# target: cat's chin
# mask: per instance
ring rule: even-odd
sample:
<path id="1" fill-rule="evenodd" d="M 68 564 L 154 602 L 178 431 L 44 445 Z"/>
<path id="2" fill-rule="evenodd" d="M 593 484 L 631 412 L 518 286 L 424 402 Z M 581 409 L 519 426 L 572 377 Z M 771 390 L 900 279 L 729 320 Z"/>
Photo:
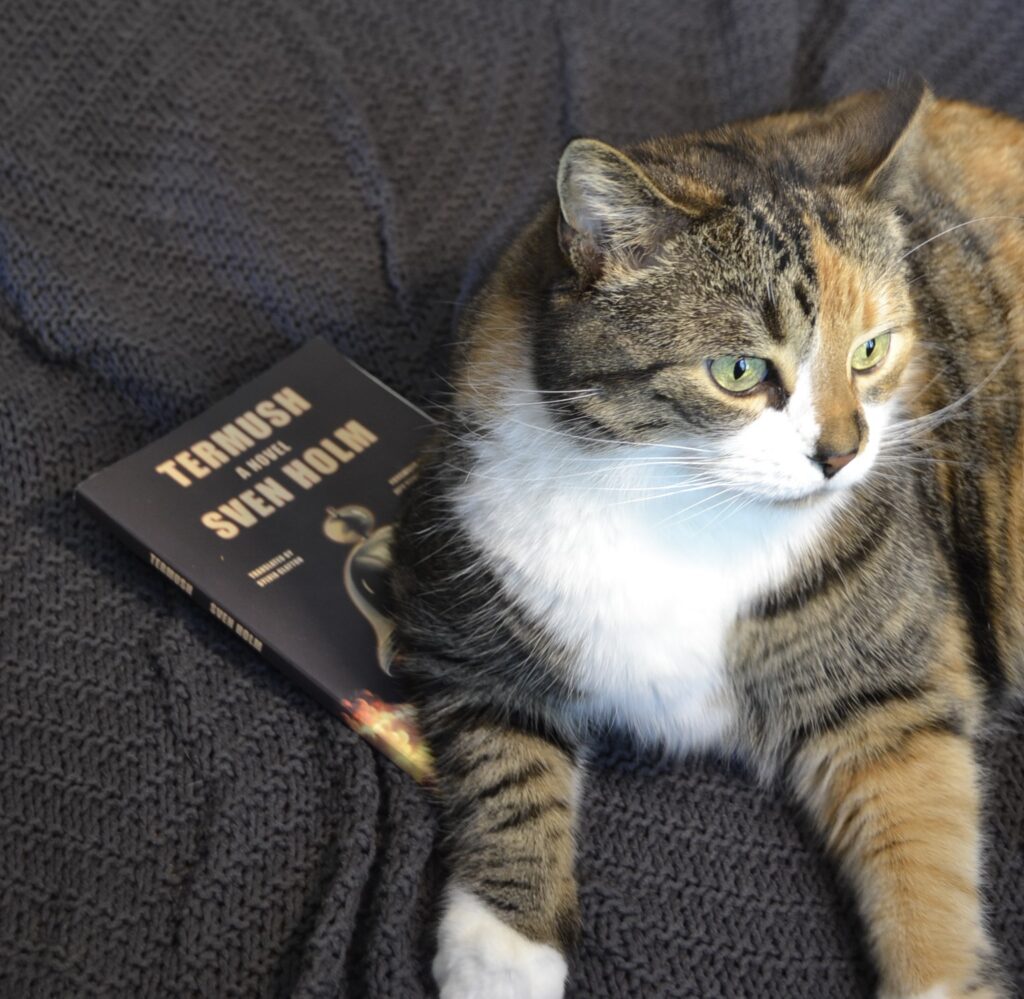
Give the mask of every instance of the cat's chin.
<path id="1" fill-rule="evenodd" d="M 778 489 L 768 490 L 760 490 L 748 488 L 737 489 L 736 493 L 756 505 L 766 508 L 794 509 L 818 506 L 837 499 L 847 492 L 846 488 L 836 488 L 823 484 L 821 486 L 800 491 L 786 492 Z"/>
<path id="2" fill-rule="evenodd" d="M 817 506 L 831 499 L 835 499 L 837 495 L 836 491 L 822 488 L 806 494 L 797 496 L 772 498 L 769 502 L 773 505 L 788 509 Z"/>
<path id="3" fill-rule="evenodd" d="M 862 480 L 863 476 L 857 476 L 841 482 L 835 480 L 824 481 L 819 485 L 788 493 L 781 490 L 744 490 L 749 497 L 767 507 L 775 507 L 785 509 L 793 509 L 817 507 L 842 502 L 852 496 L 856 487 Z"/>
<path id="4" fill-rule="evenodd" d="M 854 494 L 853 484 L 840 486 L 826 485 L 803 493 L 785 494 L 749 493 L 755 504 L 767 511 L 772 510 L 789 513 L 800 511 L 819 513 L 825 513 L 831 508 L 845 504 Z"/>
<path id="5" fill-rule="evenodd" d="M 837 492 L 828 490 L 819 490 L 802 496 L 784 497 L 776 497 L 763 500 L 763 507 L 767 510 L 774 510 L 780 513 L 792 514 L 803 511 L 816 514 L 826 512 L 829 506 L 842 498 Z"/>

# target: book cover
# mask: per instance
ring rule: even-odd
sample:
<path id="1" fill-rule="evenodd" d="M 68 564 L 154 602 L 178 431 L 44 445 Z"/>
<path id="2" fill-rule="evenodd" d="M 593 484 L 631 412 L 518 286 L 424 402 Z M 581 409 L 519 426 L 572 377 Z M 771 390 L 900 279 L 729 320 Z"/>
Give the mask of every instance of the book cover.
<path id="1" fill-rule="evenodd" d="M 390 630 L 386 586 L 390 535 L 399 497 L 414 478 L 416 453 L 431 429 L 431 419 L 321 340 L 312 341 L 196 418 L 78 485 L 77 497 L 144 558 L 208 612 L 290 676 L 419 781 L 429 777 L 429 755 L 416 734 L 412 713 L 387 671 L 386 643 Z"/>

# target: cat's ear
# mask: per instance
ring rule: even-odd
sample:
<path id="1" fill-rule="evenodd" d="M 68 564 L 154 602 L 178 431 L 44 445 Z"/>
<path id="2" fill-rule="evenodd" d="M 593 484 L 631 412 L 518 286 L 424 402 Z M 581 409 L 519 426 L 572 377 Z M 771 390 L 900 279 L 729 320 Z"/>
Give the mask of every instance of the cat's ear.
<path id="1" fill-rule="evenodd" d="M 855 94 L 832 105 L 802 137 L 811 147 L 811 159 L 821 180 L 827 183 L 856 187 L 873 196 L 898 200 L 904 183 L 913 171 L 921 136 L 921 121 L 934 98 L 923 79 L 917 78 L 892 88 Z"/>
<path id="2" fill-rule="evenodd" d="M 592 139 L 575 139 L 568 144 L 559 163 L 557 185 L 560 207 L 559 236 L 562 249 L 585 284 L 594 281 L 612 264 L 629 268 L 643 267 L 666 237 L 686 223 L 686 215 L 681 206 L 669 201 L 637 164 L 625 154 L 606 144 Z"/>

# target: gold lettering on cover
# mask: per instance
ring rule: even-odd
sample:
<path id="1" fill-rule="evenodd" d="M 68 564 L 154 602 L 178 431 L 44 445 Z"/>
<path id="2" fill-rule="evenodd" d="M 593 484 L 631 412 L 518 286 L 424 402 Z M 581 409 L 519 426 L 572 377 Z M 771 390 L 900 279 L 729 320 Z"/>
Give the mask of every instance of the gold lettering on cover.
<path id="1" fill-rule="evenodd" d="M 211 469 L 216 469 L 227 463 L 229 459 L 227 454 L 210 441 L 202 440 L 192 445 L 191 450 L 196 456 L 204 461 Z"/>
<path id="2" fill-rule="evenodd" d="M 292 447 L 279 439 L 245 460 L 245 468 L 251 471 L 257 471 L 268 466 L 279 457 L 290 452 Z"/>
<path id="3" fill-rule="evenodd" d="M 271 559 L 265 562 L 248 572 L 249 578 L 255 580 L 263 574 L 292 558 L 294 553 L 291 549 L 287 549 Z"/>
<path id="4" fill-rule="evenodd" d="M 156 466 L 155 471 L 159 474 L 168 475 L 176 482 L 183 487 L 187 487 L 191 485 L 191 480 L 185 475 L 177 469 L 175 461 L 172 458 Z"/>
<path id="5" fill-rule="evenodd" d="M 222 514 L 218 511 L 210 511 L 202 515 L 201 519 L 201 523 L 208 528 L 216 532 L 217 536 L 223 539 L 228 540 L 236 537 L 240 532 L 239 527 L 224 518 Z"/>
<path id="6" fill-rule="evenodd" d="M 254 407 L 256 413 L 265 419 L 275 428 L 282 428 L 291 422 L 291 416 L 273 402 L 269 400 L 263 400 Z"/>
<path id="7" fill-rule="evenodd" d="M 358 421 L 351 418 L 344 426 L 334 431 L 334 435 L 347 447 L 358 453 L 379 440 L 377 436 Z"/>
<path id="8" fill-rule="evenodd" d="M 255 485 L 255 490 L 277 507 L 279 508 L 283 506 L 294 499 L 294 495 L 272 477 L 268 476 Z"/>
<path id="9" fill-rule="evenodd" d="M 327 438 L 325 438 L 320 441 L 321 446 L 328 451 L 342 462 L 346 463 L 355 457 L 355 452 L 349 451 L 342 448 L 336 443 Z"/>
<path id="10" fill-rule="evenodd" d="M 223 504 L 218 508 L 223 515 L 243 527 L 249 527 L 257 524 L 257 519 L 253 514 L 246 506 L 240 498 L 236 497 Z"/>
<path id="11" fill-rule="evenodd" d="M 248 410 L 234 421 L 236 425 L 252 437 L 258 439 L 265 439 L 271 435 L 273 431 L 271 426 L 264 420 L 251 410 Z"/>
<path id="12" fill-rule="evenodd" d="M 175 455 L 175 459 L 179 464 L 190 472 L 197 480 L 205 477 L 210 473 L 210 469 L 207 468 L 198 461 L 186 450 Z"/>
<path id="13" fill-rule="evenodd" d="M 236 457 L 253 446 L 255 441 L 233 424 L 227 424 L 218 431 L 211 434 L 211 441 L 220 447 L 232 457 Z"/>
<path id="14" fill-rule="evenodd" d="M 321 448 L 312 447 L 303 452 L 302 457 L 306 464 L 322 474 L 330 474 L 338 470 L 339 464 L 334 459 Z"/>
<path id="15" fill-rule="evenodd" d="M 273 395 L 273 399 L 277 404 L 285 409 L 293 416 L 299 416 L 312 408 L 312 405 L 303 397 L 292 388 L 286 386 Z"/>
<path id="16" fill-rule="evenodd" d="M 263 440 L 271 436 L 276 428 L 285 427 L 296 417 L 314 408 L 310 402 L 289 386 L 285 386 L 268 399 L 261 400 L 237 418 L 211 433 L 210 438 L 194 442 L 190 448 L 155 466 L 156 473 L 169 477 L 180 486 L 187 487 L 195 480 L 203 478 L 255 446 L 256 440 Z M 291 450 L 289 445 L 279 441 L 263 449 L 247 469 L 235 468 L 236 473 L 243 479 L 250 478 L 250 473 L 269 464 L 271 460 Z"/>
<path id="17" fill-rule="evenodd" d="M 268 517 L 274 513 L 276 508 L 258 496 L 254 490 L 247 490 L 239 494 L 238 499 L 239 499 L 263 518 Z"/>
<path id="18" fill-rule="evenodd" d="M 256 579 L 256 586 L 263 588 L 270 585 L 290 572 L 295 568 L 304 564 L 304 559 L 300 556 L 296 556 L 286 561 L 279 567 L 266 572 Z"/>
<path id="19" fill-rule="evenodd" d="M 282 467 L 282 472 L 304 489 L 308 490 L 323 480 L 321 477 L 299 459 L 295 459 Z"/>

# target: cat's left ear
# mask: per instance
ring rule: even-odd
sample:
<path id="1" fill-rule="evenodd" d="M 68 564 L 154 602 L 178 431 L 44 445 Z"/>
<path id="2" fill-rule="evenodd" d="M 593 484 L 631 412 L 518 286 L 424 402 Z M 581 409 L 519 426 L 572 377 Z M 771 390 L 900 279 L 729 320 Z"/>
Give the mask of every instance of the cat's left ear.
<path id="1" fill-rule="evenodd" d="M 899 201 L 905 183 L 913 173 L 922 136 L 922 121 L 935 97 L 922 79 L 917 78 L 892 88 L 855 94 L 832 105 L 822 123 L 804 135 L 814 145 L 813 158 L 824 182 L 855 187 L 874 197 Z"/>

